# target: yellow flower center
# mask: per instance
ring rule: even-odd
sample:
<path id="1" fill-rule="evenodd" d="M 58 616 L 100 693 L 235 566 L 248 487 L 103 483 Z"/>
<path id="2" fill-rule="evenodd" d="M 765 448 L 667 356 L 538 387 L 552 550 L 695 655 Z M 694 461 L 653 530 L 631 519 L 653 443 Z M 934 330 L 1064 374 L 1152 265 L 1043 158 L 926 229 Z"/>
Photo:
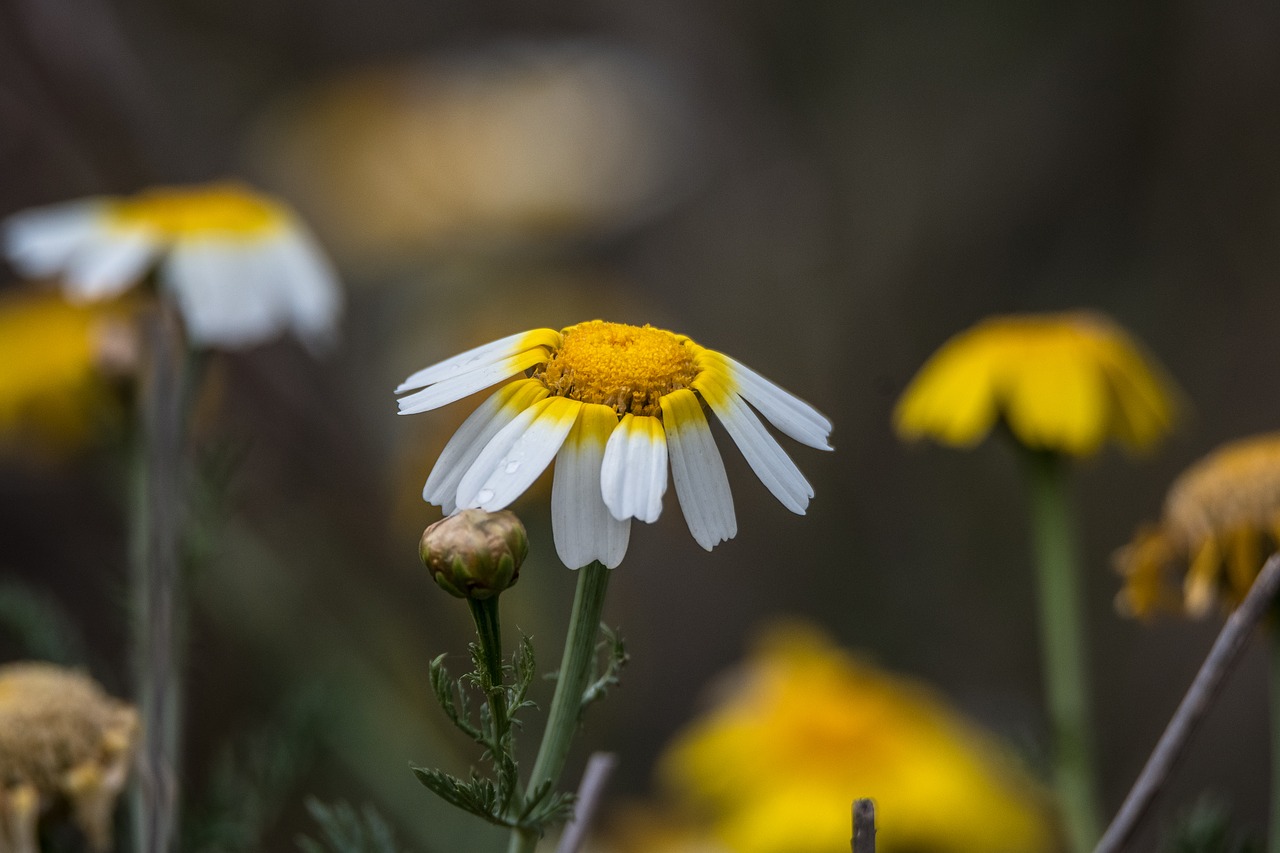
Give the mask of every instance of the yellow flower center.
<path id="1" fill-rule="evenodd" d="M 123 228 L 145 227 L 156 230 L 166 237 L 175 238 L 214 234 L 245 237 L 259 236 L 278 227 L 286 219 L 283 210 L 274 202 L 235 183 L 221 183 L 195 188 L 156 188 L 109 204 L 108 215 L 113 225 Z"/>
<path id="2" fill-rule="evenodd" d="M 643 327 L 597 321 L 590 321 L 563 329 L 561 345 L 546 364 L 541 377 L 551 393 L 584 402 L 608 405 L 618 413 L 661 417 L 660 399 L 665 395 L 690 386 L 699 372 L 685 338 L 647 325 Z"/>

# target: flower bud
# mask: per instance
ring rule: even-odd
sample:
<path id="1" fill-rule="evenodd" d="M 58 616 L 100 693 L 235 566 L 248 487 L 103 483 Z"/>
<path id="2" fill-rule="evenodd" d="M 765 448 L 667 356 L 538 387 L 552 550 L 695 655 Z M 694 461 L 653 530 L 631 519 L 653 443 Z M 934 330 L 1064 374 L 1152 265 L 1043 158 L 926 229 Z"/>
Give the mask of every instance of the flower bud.
<path id="1" fill-rule="evenodd" d="M 520 567 L 529 550 L 525 527 L 514 514 L 508 511 L 491 513 L 476 509 L 468 509 L 433 524 L 424 531 L 420 543 L 420 558 L 440 586 L 454 596 L 484 599 L 498 594 L 516 582 Z"/>

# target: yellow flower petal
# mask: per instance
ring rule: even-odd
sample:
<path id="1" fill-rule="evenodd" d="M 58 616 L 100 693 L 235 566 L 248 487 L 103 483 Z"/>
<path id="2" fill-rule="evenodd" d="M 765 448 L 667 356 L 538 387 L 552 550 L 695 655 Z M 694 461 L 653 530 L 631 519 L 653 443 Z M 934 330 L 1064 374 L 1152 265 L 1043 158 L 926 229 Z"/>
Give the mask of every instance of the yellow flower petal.
<path id="1" fill-rule="evenodd" d="M 1002 417 L 1015 438 L 1028 447 L 1076 455 L 1094 454 L 1109 437 L 1133 449 L 1145 449 L 1168 431 L 1172 421 L 1173 401 L 1167 384 L 1124 332 L 1104 317 L 1085 313 L 1068 314 L 997 317 L 985 321 L 949 340 L 928 360 L 904 392 L 894 412 L 895 428 L 904 439 L 930 437 L 944 444 L 963 447 L 978 443 Z"/>

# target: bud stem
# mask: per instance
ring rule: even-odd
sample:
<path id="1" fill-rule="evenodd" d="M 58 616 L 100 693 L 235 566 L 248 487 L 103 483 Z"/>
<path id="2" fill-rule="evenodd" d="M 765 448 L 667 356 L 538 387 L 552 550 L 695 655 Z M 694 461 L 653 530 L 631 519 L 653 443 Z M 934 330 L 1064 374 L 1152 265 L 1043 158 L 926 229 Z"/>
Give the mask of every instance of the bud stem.
<path id="1" fill-rule="evenodd" d="M 481 687 L 487 699 L 492 725 L 492 740 L 498 751 L 507 755 L 511 754 L 511 729 L 504 678 L 500 623 L 498 605 L 499 595 L 481 599 L 467 598 L 476 627 L 481 653 Z M 519 809 L 519 796 L 513 806 Z"/>
<path id="2" fill-rule="evenodd" d="M 539 785 L 548 782 L 554 787 L 562 772 L 581 717 L 583 695 L 587 687 L 596 658 L 596 647 L 610 571 L 601 562 L 594 562 L 580 569 L 563 656 L 544 734 L 526 792 L 529 797 Z M 539 837 L 536 832 L 517 829 L 512 834 L 508 853 L 533 853 Z"/>
<path id="3" fill-rule="evenodd" d="M 1032 533 L 1039 584 L 1040 622 L 1044 681 L 1051 725 L 1054 782 L 1071 850 L 1080 853 L 1089 853 L 1099 838 L 1099 799 L 1096 786 L 1085 646 L 1086 627 L 1083 612 L 1076 536 L 1067 491 L 1065 459 L 1054 452 L 1028 452 L 1026 468 L 1031 486 Z"/>

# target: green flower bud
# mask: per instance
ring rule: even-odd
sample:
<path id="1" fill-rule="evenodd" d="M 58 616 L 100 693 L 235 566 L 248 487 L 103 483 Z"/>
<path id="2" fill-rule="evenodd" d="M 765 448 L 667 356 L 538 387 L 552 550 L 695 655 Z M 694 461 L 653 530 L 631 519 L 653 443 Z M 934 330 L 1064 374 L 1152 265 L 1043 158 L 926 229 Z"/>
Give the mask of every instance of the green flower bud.
<path id="1" fill-rule="evenodd" d="M 508 511 L 491 513 L 476 509 L 468 509 L 433 524 L 424 531 L 420 543 L 420 558 L 438 584 L 449 593 L 460 598 L 484 599 L 498 594 L 517 582 L 520 567 L 528 552 L 527 532 L 517 516 Z"/>

